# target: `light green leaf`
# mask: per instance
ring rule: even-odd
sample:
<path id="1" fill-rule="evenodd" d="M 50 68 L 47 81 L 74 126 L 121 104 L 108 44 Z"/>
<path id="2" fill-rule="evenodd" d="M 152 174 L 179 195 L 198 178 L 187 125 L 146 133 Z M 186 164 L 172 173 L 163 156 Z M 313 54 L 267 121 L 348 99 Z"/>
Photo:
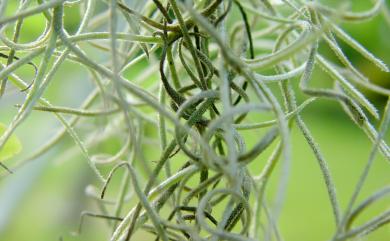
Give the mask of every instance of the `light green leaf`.
<path id="1" fill-rule="evenodd" d="M 20 141 L 15 135 L 11 135 L 7 142 L 0 151 L 0 161 L 3 161 L 7 159 L 11 158 L 20 152 L 22 148 L 22 145 Z M 6 129 L 6 127 L 4 124 L 0 123 L 0 136 L 2 136 Z"/>

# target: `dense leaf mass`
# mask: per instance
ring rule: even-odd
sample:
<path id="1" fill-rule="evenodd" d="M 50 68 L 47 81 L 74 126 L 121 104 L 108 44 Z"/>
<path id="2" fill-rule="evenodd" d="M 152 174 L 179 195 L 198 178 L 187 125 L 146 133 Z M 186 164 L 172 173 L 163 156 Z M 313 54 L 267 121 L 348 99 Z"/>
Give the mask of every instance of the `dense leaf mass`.
<path id="1" fill-rule="evenodd" d="M 95 174 L 101 194 L 91 187 L 87 188 L 87 194 L 100 202 L 101 213 L 83 212 L 81 216 L 80 232 L 83 218 L 89 216 L 112 220 L 107 223 L 112 230 L 110 241 L 131 240 L 136 231 L 143 230 L 155 235 L 155 240 L 237 240 L 241 241 L 264 240 L 267 232 L 277 240 L 283 240 L 278 226 L 279 210 L 283 200 L 267 201 L 266 192 L 268 181 L 278 167 L 282 173 L 278 192 L 283 197 L 291 164 L 291 129 L 296 128 L 301 132 L 316 157 L 328 195 L 334 218 L 334 233 L 328 235 L 335 241 L 366 235 L 390 222 L 390 210 L 384 211 L 366 223 L 356 225 L 355 220 L 370 204 L 390 194 L 389 185 L 361 201 L 358 197 L 375 157 L 379 154 L 389 163 L 390 149 L 383 139 L 390 117 L 390 101 L 381 112 L 361 90 L 367 90 L 388 98 L 390 91 L 372 82 L 348 59 L 340 43 L 353 49 L 380 71 L 389 72 L 388 67 L 342 29 L 341 24 L 367 21 L 379 14 L 390 15 L 384 0 L 373 1 L 370 9 L 355 13 L 342 3 L 337 10 L 317 1 L 295 0 L 270 1 L 266 0 L 151 0 L 147 1 L 103 0 L 0 1 L 0 46 L 2 62 L 0 69 L 0 96 L 6 93 L 10 84 L 24 91 L 25 99 L 7 127 L 0 126 L 0 159 L 3 177 L 46 153 L 69 135 Z M 370 156 L 346 208 L 340 207 L 335 184 L 326 160 L 300 113 L 309 105 L 321 98 L 330 99 L 341 104 L 352 125 L 357 125 L 372 143 Z M 52 105 L 44 95 L 59 68 L 66 62 L 78 63 L 88 73 L 88 77 L 95 86 L 80 108 Z M 63 125 L 57 134 L 24 159 L 9 164 L 4 160 L 20 151 L 20 144 L 13 133 L 35 111 L 51 112 Z M 30 18 L 40 16 L 45 26 L 42 34 L 35 39 L 24 36 L 23 26 Z M 116 191 L 115 209 L 104 195 L 115 175 L 121 176 L 122 184 Z M 86 133 L 77 130 L 86 124 L 99 126 L 104 123 L 106 131 L 97 138 L 86 138 Z M 312 80 L 313 73 L 317 68 L 333 81 L 328 87 L 318 87 Z M 113 136 L 121 141 L 116 153 L 108 153 L 93 147 L 112 141 Z M 81 18 L 77 24 L 68 24 L 73 21 L 66 9 L 79 10 Z M 148 148 L 160 157 L 156 161 L 141 156 L 143 148 Z M 20 68 L 33 69 L 35 73 L 27 78 L 18 74 Z M 255 143 L 249 143 L 245 134 L 249 130 L 257 135 Z M 319 49 L 320 44 L 329 48 L 326 57 Z M 124 176 L 116 172 L 121 168 L 127 169 Z M 154 147 L 146 147 L 141 143 L 152 142 Z M 130 210 L 124 205 L 130 202 L 135 204 Z M 305 96 L 299 104 L 295 95 Z M 9 7 L 14 7 L 18 8 L 8 15 Z M 257 167 L 255 171 L 247 167 L 253 164 Z"/>

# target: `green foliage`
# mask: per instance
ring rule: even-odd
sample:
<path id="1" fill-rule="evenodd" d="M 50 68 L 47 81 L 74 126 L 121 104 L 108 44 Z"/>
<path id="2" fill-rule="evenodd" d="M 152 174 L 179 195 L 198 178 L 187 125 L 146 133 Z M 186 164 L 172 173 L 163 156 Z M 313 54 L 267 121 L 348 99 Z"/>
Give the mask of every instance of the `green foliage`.
<path id="1" fill-rule="evenodd" d="M 17 137 L 16 135 L 11 135 L 11 136 L 7 142 L 4 146 L 0 151 L 0 160 L 4 161 L 11 158 L 17 154 L 22 150 L 22 145 L 20 141 Z M 6 126 L 1 123 L 0 124 L 0 135 L 3 135 L 6 129 Z"/>
<path id="2" fill-rule="evenodd" d="M 63 125 L 59 132 L 25 159 L 18 161 L 13 170 L 39 157 L 57 145 L 68 134 L 79 148 L 103 190 L 100 195 L 93 186 L 87 189 L 87 194 L 99 203 L 100 213 L 82 212 L 81 221 L 86 216 L 108 219 L 107 225 L 113 231 L 110 240 L 131 240 L 136 232 L 141 229 L 156 236 L 156 240 L 265 240 L 270 232 L 276 240 L 282 240 L 278 221 L 292 163 L 291 131 L 295 123 L 316 157 L 332 210 L 335 232 L 331 235 L 333 241 L 363 236 L 389 223 L 390 211 L 384 211 L 364 224 L 353 223 L 357 216 L 372 203 L 389 195 L 387 186 L 358 204 L 358 198 L 376 156 L 379 152 L 388 164 L 390 160 L 390 148 L 384 140 L 390 117 L 390 100 L 381 112 L 361 90 L 369 90 L 388 99 L 390 91 L 370 81 L 348 58 L 339 43 L 340 39 L 381 71 L 390 72 L 386 65 L 340 27 L 340 22 L 351 23 L 366 21 L 381 13 L 388 17 L 388 10 L 383 0 L 377 0 L 369 10 L 355 13 L 342 4 L 337 10 L 317 1 L 283 0 L 280 7 L 272 1 L 206 0 L 189 1 L 163 0 L 144 1 L 94 0 L 69 0 L 33 1 L 26 0 L 19 3 L 18 10 L 9 15 L 4 14 L 14 5 L 2 0 L 0 10 L 0 34 L 2 57 L 8 60 L 1 67 L 0 75 L 1 83 L 0 95 L 6 94 L 8 82 L 26 92 L 25 99 L 9 125 L 0 132 L 0 154 L 19 151 L 20 145 L 12 134 L 35 111 L 51 112 Z M 323 97 L 340 103 L 351 122 L 363 131 L 372 143 L 370 156 L 346 208 L 342 208 L 328 163 L 301 115 L 305 107 Z M 95 87 L 79 108 L 52 105 L 44 96 L 56 73 L 65 62 L 77 63 L 84 68 Z M 46 29 L 36 40 L 20 43 L 23 36 L 23 23 L 32 16 L 40 15 Z M 116 193 L 115 207 L 107 210 L 110 203 L 104 196 L 119 167 L 127 170 Z M 277 198 L 269 207 L 267 185 L 277 168 L 282 172 Z M 331 81 L 331 87 L 313 87 L 313 73 L 318 67 Z M 117 153 L 107 153 L 94 147 L 110 142 L 113 137 L 122 141 Z M 31 84 L 16 72 L 25 65 L 34 65 L 35 75 Z M 81 19 L 77 28 L 65 24 L 74 21 L 71 14 L 64 14 L 64 8 L 72 8 L 81 12 Z M 338 62 L 329 61 L 319 50 L 320 43 L 327 46 Z M 144 155 L 148 140 L 158 160 L 154 162 Z M 79 130 L 85 123 L 92 124 L 91 118 L 97 120 L 93 129 L 86 134 Z M 248 145 L 247 129 L 257 134 L 258 138 L 253 145 Z M 268 158 L 260 171 L 252 171 L 249 166 Z M 143 71 L 134 71 L 135 66 L 144 60 Z M 297 94 L 308 97 L 298 105 Z M 148 127 L 159 135 L 146 135 Z M 105 133 L 100 132 L 99 122 L 105 126 Z M 137 204 L 128 209 L 125 205 L 132 202 Z M 270 40 L 271 46 L 263 44 L 262 40 Z M 298 82 L 298 88 L 293 88 L 292 82 Z M 255 123 L 249 116 L 257 117 Z"/>

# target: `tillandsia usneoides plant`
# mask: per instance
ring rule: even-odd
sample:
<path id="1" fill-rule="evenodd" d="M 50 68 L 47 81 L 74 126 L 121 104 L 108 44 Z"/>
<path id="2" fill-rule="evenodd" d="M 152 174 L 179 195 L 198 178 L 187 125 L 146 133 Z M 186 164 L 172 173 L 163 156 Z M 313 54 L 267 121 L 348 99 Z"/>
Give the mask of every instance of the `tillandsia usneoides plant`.
<path id="1" fill-rule="evenodd" d="M 365 223 L 357 225 L 354 221 L 368 206 L 390 195 L 389 185 L 360 201 L 358 197 L 376 156 L 381 155 L 386 163 L 390 162 L 390 149 L 384 139 L 390 116 L 390 101 L 380 112 L 360 90 L 367 90 L 389 98 L 390 90 L 373 83 L 349 61 L 340 43 L 353 49 L 381 71 L 389 72 L 388 67 L 342 29 L 340 24 L 368 21 L 378 14 L 390 19 L 389 10 L 384 0 L 369 1 L 370 9 L 358 12 L 351 11 L 347 0 L 336 9 L 316 0 L 34 0 L 6 1 L 0 2 L 0 37 L 1 45 L 0 94 L 3 98 L 11 84 L 24 92 L 25 98 L 12 120 L 1 128 L 0 147 L 4 152 L 16 144 L 14 132 L 35 111 L 51 112 L 64 126 L 36 151 L 22 160 L 8 164 L 6 154 L 0 155 L 1 174 L 3 178 L 51 150 L 67 136 L 71 137 L 96 175 L 97 189 L 89 185 L 86 193 L 99 203 L 100 212 L 82 212 L 80 228 L 86 216 L 109 219 L 110 241 L 134 240 L 134 234 L 143 230 L 154 235 L 154 240 L 232 240 L 245 241 L 274 239 L 283 241 L 283 233 L 279 230 L 277 213 L 267 207 L 274 204 L 266 201 L 267 182 L 278 167 L 282 172 L 278 194 L 286 191 L 286 180 L 291 164 L 291 129 L 295 128 L 302 133 L 317 160 L 327 192 L 334 219 L 334 233 L 328 235 L 332 241 L 339 241 L 364 236 L 390 223 L 390 210 L 385 210 Z M 372 143 L 370 156 L 351 197 L 345 208 L 341 208 L 332 176 L 326 160 L 300 113 L 311 103 L 323 98 L 340 103 L 352 126 L 357 125 Z M 85 69 L 95 86 L 79 109 L 52 105 L 44 95 L 54 76 L 65 62 L 76 62 Z M 23 23 L 39 15 L 46 26 L 43 31 L 35 40 L 20 42 L 23 37 Z M 93 118 L 108 124 L 106 133 L 96 138 L 96 132 L 90 135 L 78 133 L 77 129 Z M 127 169 L 113 205 L 105 197 L 105 193 L 117 171 L 122 168 Z M 124 137 L 121 146 L 115 154 L 107 155 L 92 147 L 111 140 L 112 134 Z M 317 67 L 333 80 L 331 87 L 324 88 L 312 87 L 312 73 Z M 67 16 L 64 12 L 67 8 L 80 10 L 80 22 L 72 32 L 66 26 Z M 143 148 L 151 148 L 160 154 L 158 160 L 148 160 L 142 157 Z M 159 134 L 151 140 L 145 140 L 145 125 L 154 126 Z M 247 129 L 257 134 L 256 143 L 247 147 Z M 22 77 L 17 71 L 22 68 L 29 68 L 35 72 L 29 78 Z M 248 165 L 258 162 L 265 160 L 256 171 L 249 170 Z M 256 122 L 250 117 L 272 117 L 266 121 Z M 319 45 L 328 46 L 327 58 L 319 49 Z M 296 95 L 303 95 L 306 99 L 298 104 Z M 146 141 L 152 141 L 152 148 L 141 145 Z M 270 236 L 263 235 L 268 228 L 272 231 Z M 337 61 L 328 60 L 331 53 Z M 135 203 L 128 210 L 126 203 Z"/>

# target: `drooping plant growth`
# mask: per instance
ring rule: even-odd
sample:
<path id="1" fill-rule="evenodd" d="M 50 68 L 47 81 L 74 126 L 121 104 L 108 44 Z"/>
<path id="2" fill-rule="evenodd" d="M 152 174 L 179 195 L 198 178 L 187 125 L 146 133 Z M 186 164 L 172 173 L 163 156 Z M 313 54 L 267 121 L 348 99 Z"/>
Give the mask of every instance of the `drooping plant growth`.
<path id="1" fill-rule="evenodd" d="M 110 188 L 110 181 L 120 168 L 126 169 L 113 210 L 102 208 L 101 213 L 82 212 L 82 219 L 86 216 L 108 219 L 113 232 L 110 241 L 132 240 L 133 234 L 141 230 L 154 234 L 156 240 L 264 240 L 264 229 L 270 229 L 275 240 L 282 240 L 276 217 L 267 207 L 266 190 L 269 179 L 278 167 L 282 173 L 279 193 L 284 193 L 291 162 L 291 129 L 295 128 L 301 132 L 316 157 L 333 212 L 335 233 L 329 235 L 334 240 L 345 240 L 370 233 L 390 222 L 390 209 L 362 225 L 356 225 L 354 221 L 369 205 L 390 193 L 389 185 L 358 204 L 357 199 L 375 157 L 380 154 L 387 163 L 390 159 L 390 148 L 383 139 L 390 117 L 389 101 L 383 111 L 379 111 L 361 91 L 366 89 L 386 97 L 390 94 L 389 90 L 373 83 L 350 62 L 340 46 L 340 42 L 354 49 L 367 61 L 382 71 L 389 72 L 388 67 L 342 29 L 340 23 L 367 21 L 379 14 L 389 17 L 389 11 L 383 0 L 372 1 L 372 8 L 362 12 L 353 12 L 343 5 L 337 10 L 317 1 L 295 0 L 282 0 L 280 6 L 269 0 L 152 0 L 147 1 L 97 0 L 0 1 L 0 38 L 1 44 L 0 95 L 6 93 L 10 84 L 25 92 L 25 99 L 8 127 L 1 127 L 0 149 L 15 145 L 15 150 L 9 150 L 7 158 L 19 151 L 19 145 L 13 132 L 35 111 L 51 112 L 64 125 L 60 131 L 27 158 L 9 166 L 5 159 L 7 154 L 0 153 L 1 174 L 5 177 L 53 148 L 68 135 L 78 147 L 96 176 L 101 194 L 89 187 L 87 192 L 105 207 L 110 203 L 105 199 L 105 191 Z M 372 143 L 370 157 L 346 209 L 341 209 L 332 175 L 324 157 L 300 114 L 309 104 L 323 98 L 340 103 L 351 120 L 351 125 L 357 125 Z M 43 95 L 59 69 L 66 62 L 79 63 L 87 72 L 95 87 L 79 108 L 52 105 Z M 37 14 L 45 21 L 45 29 L 37 39 L 21 43 L 23 23 Z M 79 126 L 91 119 L 102 120 L 95 125 L 106 125 L 106 133 L 95 139 L 88 139 L 77 131 Z M 113 133 L 124 138 L 116 154 L 109 154 L 89 151 L 94 145 L 111 141 Z M 63 8 L 79 9 L 81 18 L 77 29 L 71 30 L 67 27 Z M 318 67 L 332 82 L 332 87 L 313 87 L 312 73 Z M 150 145 L 143 145 L 146 126 L 157 131 Z M 145 147 L 159 153 L 158 161 L 141 158 Z M 16 71 L 21 68 L 31 68 L 35 74 L 29 79 L 19 76 Z M 326 46 L 337 61 L 331 61 L 319 51 L 319 44 Z M 248 130 L 258 134 L 255 143 L 249 145 L 246 134 Z M 126 202 L 136 202 L 132 209 L 127 210 L 123 207 Z M 263 159 L 254 172 L 247 166 L 259 162 Z M 303 95 L 306 99 L 299 104 L 295 95 Z M 16 1 L 19 5 L 11 14 L 7 14 Z M 299 83 L 297 88 L 293 87 L 294 82 Z"/>

